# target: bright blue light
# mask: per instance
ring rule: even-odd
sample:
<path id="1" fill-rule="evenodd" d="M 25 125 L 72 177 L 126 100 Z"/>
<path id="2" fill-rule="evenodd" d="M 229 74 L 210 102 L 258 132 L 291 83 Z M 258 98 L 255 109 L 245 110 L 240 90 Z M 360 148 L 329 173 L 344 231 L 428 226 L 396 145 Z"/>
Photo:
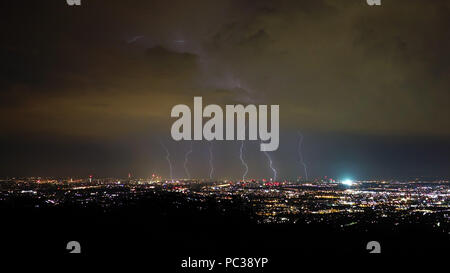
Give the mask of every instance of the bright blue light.
<path id="1" fill-rule="evenodd" d="M 350 179 L 346 179 L 342 181 L 342 185 L 343 184 L 347 186 L 352 186 L 354 182 Z"/>

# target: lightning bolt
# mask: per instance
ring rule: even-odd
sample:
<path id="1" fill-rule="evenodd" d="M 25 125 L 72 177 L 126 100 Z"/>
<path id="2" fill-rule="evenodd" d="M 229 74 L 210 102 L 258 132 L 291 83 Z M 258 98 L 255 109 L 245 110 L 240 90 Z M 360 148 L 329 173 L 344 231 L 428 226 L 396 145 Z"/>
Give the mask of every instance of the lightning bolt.
<path id="1" fill-rule="evenodd" d="M 166 157 L 165 157 L 169 165 L 170 175 L 171 180 L 173 183 L 173 179 L 172 164 L 170 159 L 170 155 L 169 151 L 162 141 L 160 141 L 160 143 L 163 148 L 166 152 Z"/>
<path id="2" fill-rule="evenodd" d="M 188 159 L 189 155 L 193 152 L 193 144 L 191 141 L 190 145 L 190 149 L 186 152 L 185 156 L 184 167 L 186 174 L 189 180 L 191 177 L 187 166 L 188 162 Z"/>
<path id="3" fill-rule="evenodd" d="M 273 166 L 273 162 L 270 156 L 267 152 L 268 151 L 264 151 L 264 153 L 267 157 L 269 161 L 269 166 L 271 169 L 273 173 L 273 181 L 276 181 L 277 175 L 277 171 Z"/>
<path id="4" fill-rule="evenodd" d="M 306 180 L 308 180 L 308 176 L 307 167 L 305 163 L 304 162 L 302 151 L 303 136 L 299 130 L 298 133 L 299 137 L 297 151 L 298 151 L 299 161 L 302 166 L 303 166 Z"/>
<path id="5" fill-rule="evenodd" d="M 245 181 L 245 178 L 248 172 L 248 166 L 246 162 L 244 161 L 243 154 L 244 144 L 244 140 L 241 141 L 240 152 L 240 159 L 242 163 L 242 164 L 245 168 L 245 171 L 242 177 L 242 181 Z"/>
<path id="6" fill-rule="evenodd" d="M 209 143 L 208 145 L 210 157 L 209 161 L 210 169 L 209 178 L 212 179 L 214 171 L 213 160 L 213 154 L 212 147 L 212 143 Z"/>
<path id="7" fill-rule="evenodd" d="M 129 44 L 133 43 L 140 39 L 144 37 L 143 35 L 138 35 L 140 36 L 135 36 L 133 37 L 129 40 L 126 42 Z"/>

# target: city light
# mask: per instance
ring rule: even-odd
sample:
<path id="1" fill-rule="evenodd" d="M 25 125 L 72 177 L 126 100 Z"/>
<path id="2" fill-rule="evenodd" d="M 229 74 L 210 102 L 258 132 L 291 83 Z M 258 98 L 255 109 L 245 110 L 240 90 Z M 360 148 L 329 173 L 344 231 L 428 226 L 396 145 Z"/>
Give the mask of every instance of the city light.
<path id="1" fill-rule="evenodd" d="M 342 184 L 348 186 L 352 186 L 354 184 L 353 180 L 349 179 L 346 179 L 342 181 Z"/>

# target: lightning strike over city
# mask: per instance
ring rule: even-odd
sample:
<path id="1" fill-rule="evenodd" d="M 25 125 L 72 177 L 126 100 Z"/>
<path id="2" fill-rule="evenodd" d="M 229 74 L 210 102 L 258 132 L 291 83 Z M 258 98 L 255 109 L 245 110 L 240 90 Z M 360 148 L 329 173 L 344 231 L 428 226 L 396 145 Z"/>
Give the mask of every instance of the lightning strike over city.
<path id="1" fill-rule="evenodd" d="M 248 164 L 245 162 L 243 153 L 244 151 L 244 140 L 241 141 L 240 150 L 240 155 L 239 155 L 241 162 L 245 169 L 245 170 L 242 176 L 242 181 L 245 181 L 246 175 L 247 177 L 248 169 Z"/>
<path id="2" fill-rule="evenodd" d="M 382 272 L 397 267 L 408 273 L 422 265 L 430 272 L 445 269 L 450 251 L 450 1 L 388 0 L 305 0 L 253 1 L 231 0 L 200 1 L 12 0 L 0 3 L 2 34 L 0 46 L 0 203 L 1 223 L 0 259 L 33 265 L 33 270 L 69 259 L 64 268 L 80 263 L 85 269 L 123 266 L 127 273 L 134 267 L 153 272 L 303 272 L 307 268 L 324 271 L 373 269 Z"/>
<path id="3" fill-rule="evenodd" d="M 297 147 L 299 162 L 303 168 L 304 171 L 305 179 L 308 180 L 308 176 L 307 167 L 304 161 L 302 150 L 303 138 L 303 136 L 300 131 L 297 131 L 299 138 Z"/>
<path id="4" fill-rule="evenodd" d="M 162 147 L 166 154 L 165 158 L 167 162 L 169 167 L 170 179 L 173 183 L 173 167 L 172 163 L 170 159 L 170 153 L 168 149 L 161 140 L 160 143 Z"/>
<path id="5" fill-rule="evenodd" d="M 274 168 L 272 159 L 270 155 L 267 151 L 262 152 L 264 153 L 268 160 L 268 163 L 269 167 L 271 170 L 273 174 L 272 179 L 270 180 L 276 181 L 277 177 L 277 170 Z"/>
<path id="6" fill-rule="evenodd" d="M 185 153 L 184 168 L 186 175 L 188 179 L 191 179 L 191 177 L 188 167 L 189 156 L 193 151 L 193 142 L 190 142 L 189 150 Z"/>
<path id="7" fill-rule="evenodd" d="M 209 174 L 209 178 L 212 179 L 213 177 L 214 172 L 214 168 L 213 147 L 212 142 L 208 142 L 208 146 L 209 156 L 209 165 L 210 169 Z"/>

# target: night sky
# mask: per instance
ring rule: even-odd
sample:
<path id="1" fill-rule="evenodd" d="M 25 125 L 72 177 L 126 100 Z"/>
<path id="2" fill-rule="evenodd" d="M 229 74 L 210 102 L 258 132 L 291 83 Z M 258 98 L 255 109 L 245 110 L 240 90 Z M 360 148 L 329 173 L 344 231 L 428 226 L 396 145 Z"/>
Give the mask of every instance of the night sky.
<path id="1" fill-rule="evenodd" d="M 2 36 L 0 46 L 0 111 L 1 145 L 0 176 L 127 176 L 130 171 L 135 176 L 149 176 L 155 172 L 167 177 L 169 172 L 161 140 L 169 149 L 174 167 L 174 177 L 184 177 L 184 155 L 191 145 L 188 141 L 174 142 L 170 134 L 170 109 L 177 104 L 193 105 L 193 96 L 203 96 L 204 104 L 280 104 L 280 148 L 271 154 L 279 178 L 293 178 L 305 175 L 297 154 L 298 130 L 303 134 L 303 156 L 311 177 L 326 176 L 342 178 L 450 177 L 450 1 L 383 0 L 380 7 L 368 7 L 365 0 L 229 1 L 115 1 L 83 0 L 80 7 L 69 7 L 64 0 L 2 1 L 0 5 Z M 240 178 L 244 170 L 239 159 L 240 141 L 215 141 L 213 145 L 215 178 Z M 266 157 L 259 149 L 259 142 L 246 142 L 244 156 L 249 165 L 248 177 L 260 178 L 272 176 Z M 188 165 L 193 177 L 209 177 L 208 146 L 205 141 L 196 141 Z"/>

